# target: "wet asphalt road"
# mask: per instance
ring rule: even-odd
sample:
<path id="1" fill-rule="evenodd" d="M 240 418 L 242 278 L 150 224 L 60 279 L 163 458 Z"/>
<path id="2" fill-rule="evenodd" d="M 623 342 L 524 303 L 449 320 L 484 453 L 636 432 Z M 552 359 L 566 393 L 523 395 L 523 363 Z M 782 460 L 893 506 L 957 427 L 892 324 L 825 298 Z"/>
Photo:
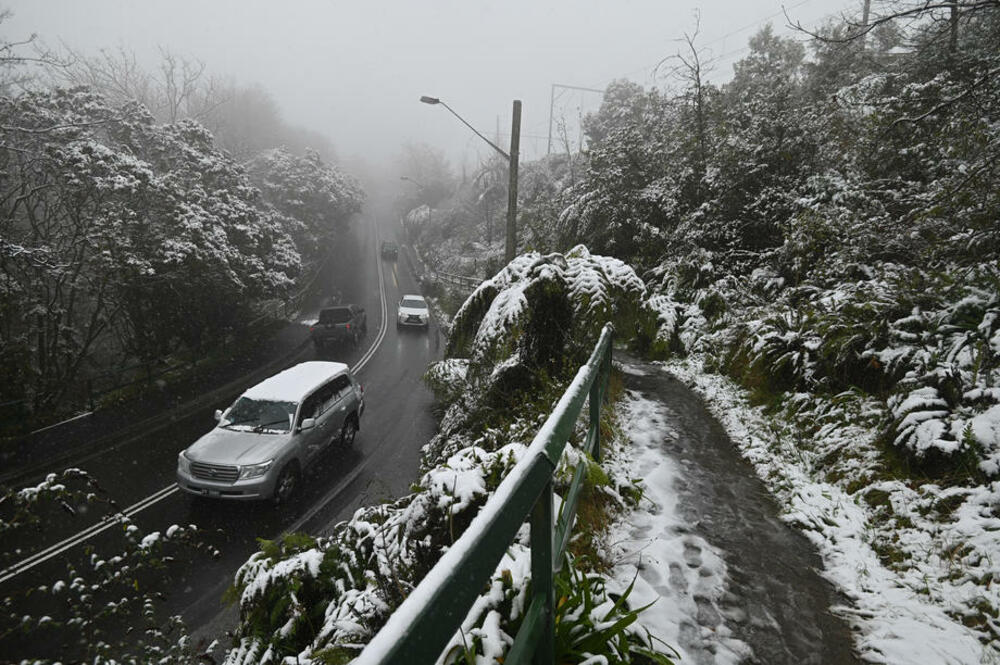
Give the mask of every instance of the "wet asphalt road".
<path id="1" fill-rule="evenodd" d="M 297 498 L 289 505 L 276 510 L 268 504 L 195 500 L 177 491 L 143 509 L 132 520 L 146 532 L 163 531 L 173 524 L 196 524 L 205 531 L 208 541 L 220 549 L 221 557 L 214 561 L 203 556 L 170 568 L 169 593 L 165 601 L 167 613 L 182 615 L 198 640 L 208 641 L 230 625 L 234 611 L 225 612 L 220 600 L 238 566 L 259 549 L 257 538 L 273 539 L 290 528 L 315 534 L 350 516 L 358 507 L 403 495 L 417 478 L 421 446 L 432 437 L 436 426 L 431 413 L 432 396 L 420 380 L 428 363 L 441 357 L 442 346 L 436 326 L 427 331 L 395 329 L 395 304 L 403 293 L 420 293 L 403 255 L 397 262 L 379 263 L 373 217 L 364 217 L 341 256 L 335 256 L 315 304 L 316 309 L 327 301 L 357 302 L 368 312 L 368 335 L 356 349 L 348 346 L 319 353 L 306 344 L 285 365 L 319 358 L 355 364 L 376 339 L 380 321 L 379 269 L 384 279 L 387 314 L 387 331 L 372 359 L 357 373 L 365 391 L 366 407 L 359 434 L 350 450 L 332 445 L 316 469 L 306 475 Z M 128 506 L 173 484 L 177 454 L 214 426 L 213 411 L 226 406 L 252 382 L 233 393 L 201 407 L 146 435 L 140 435 L 105 453 L 91 454 L 77 465 L 93 474 L 122 506 Z M 65 578 L 66 565 L 85 556 L 84 546 L 78 546 L 0 585 L 0 595 Z M 10 644 L 4 645 L 3 659 L 34 656 L 67 657 L 57 645 Z M 46 545 L 75 534 L 89 524 L 84 516 L 49 524 L 43 537 Z M 110 529 L 86 542 L 98 551 L 113 551 L 121 529 Z M 381 239 L 396 238 L 398 226 L 385 219 L 377 230 Z M 286 333 L 288 347 L 275 350 L 286 355 L 300 346 L 303 337 Z M 317 311 L 300 313 L 303 335 Z M 19 543 L 3 543 L 4 549 L 18 547 Z"/>
<path id="2" fill-rule="evenodd" d="M 846 624 L 828 611 L 831 606 L 846 602 L 817 571 L 823 567 L 820 558 L 806 537 L 779 520 L 779 507 L 699 397 L 678 380 L 655 367 L 617 353 L 617 360 L 644 373 L 625 375 L 625 387 L 664 404 L 668 412 L 668 423 L 677 436 L 666 436 L 661 445 L 665 455 L 676 461 L 682 475 L 674 485 L 678 500 L 678 515 L 695 533 L 723 552 L 729 575 L 729 589 L 718 610 L 737 638 L 752 646 L 754 657 L 746 662 L 765 665 L 853 665 L 861 662 L 852 654 L 852 636 Z M 709 653 L 705 662 L 714 662 Z"/>

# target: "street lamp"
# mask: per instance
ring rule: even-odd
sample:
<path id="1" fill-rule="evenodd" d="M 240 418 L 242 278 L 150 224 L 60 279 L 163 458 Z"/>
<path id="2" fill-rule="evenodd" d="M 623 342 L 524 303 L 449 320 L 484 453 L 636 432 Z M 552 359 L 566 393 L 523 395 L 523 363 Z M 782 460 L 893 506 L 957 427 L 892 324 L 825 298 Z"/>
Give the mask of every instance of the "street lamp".
<path id="1" fill-rule="evenodd" d="M 445 108 L 507 160 L 509 164 L 509 177 L 507 219 L 507 233 L 505 251 L 505 260 L 508 264 L 514 257 L 516 253 L 516 233 L 517 193 L 521 100 L 513 100 L 513 109 L 510 152 L 506 152 L 487 138 L 477 130 L 443 101 L 438 98 L 426 96 L 421 96 L 420 101 L 425 104 L 440 105 Z"/>

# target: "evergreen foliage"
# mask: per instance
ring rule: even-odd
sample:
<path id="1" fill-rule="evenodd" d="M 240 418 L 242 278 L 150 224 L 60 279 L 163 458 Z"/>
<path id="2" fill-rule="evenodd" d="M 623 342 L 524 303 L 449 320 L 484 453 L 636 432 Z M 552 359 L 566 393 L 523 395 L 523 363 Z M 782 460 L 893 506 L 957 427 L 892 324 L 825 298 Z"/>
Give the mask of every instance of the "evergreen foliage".
<path id="1" fill-rule="evenodd" d="M 958 40 L 945 41 L 932 11 L 896 6 L 922 18 L 905 27 L 884 20 L 865 40 L 851 39 L 852 26 L 826 25 L 808 61 L 799 42 L 776 36 L 768 26 L 752 38 L 729 83 L 698 91 L 709 151 L 693 135 L 694 93 L 689 88 L 672 93 L 623 82 L 609 86 L 601 110 L 587 121 L 590 149 L 587 169 L 558 225 L 570 242 L 585 241 L 649 272 L 661 328 L 652 338 L 659 353 L 701 349 L 766 400 L 785 392 L 807 391 L 831 394 L 857 388 L 887 401 L 886 438 L 920 466 L 945 472 L 973 464 L 983 474 L 995 475 L 1000 440 L 982 418 L 991 408 L 997 362 L 993 351 L 997 261 L 1000 256 L 1000 184 L 995 164 L 1000 163 L 1000 76 L 1000 9 L 990 2 L 959 10 Z"/>

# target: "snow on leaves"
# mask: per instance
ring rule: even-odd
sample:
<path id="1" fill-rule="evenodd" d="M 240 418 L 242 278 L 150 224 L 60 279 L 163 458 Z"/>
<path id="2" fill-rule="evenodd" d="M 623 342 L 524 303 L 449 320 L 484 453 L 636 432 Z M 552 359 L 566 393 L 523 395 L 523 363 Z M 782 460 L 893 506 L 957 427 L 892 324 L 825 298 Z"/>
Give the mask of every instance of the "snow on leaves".
<path id="1" fill-rule="evenodd" d="M 84 367 L 101 367 L 121 358 L 162 357 L 181 348 L 197 348 L 254 312 L 254 303 L 287 295 L 303 271 L 302 258 L 316 259 L 319 233 L 340 227 L 361 202 L 359 186 L 311 153 L 300 159 L 276 150 L 252 163 L 269 173 L 263 197 L 247 170 L 215 147 L 211 133 L 190 118 L 162 126 L 138 103 L 113 104 L 99 94 L 78 88 L 30 92 L 14 98 L 0 98 L 0 170 L 4 175 L 0 199 L 0 307 L 6 316 L 0 335 L 0 367 L 21 379 L 0 387 L 0 397 L 25 402 L 30 410 L 59 405 L 74 389 Z"/>
<path id="2" fill-rule="evenodd" d="M 293 655 L 304 661 L 335 650 L 356 654 L 358 646 L 368 640 L 478 511 L 494 488 L 527 448 L 522 444 L 512 444 L 490 453 L 474 445 L 462 449 L 423 475 L 416 492 L 392 504 L 359 509 L 349 521 L 339 524 L 331 536 L 317 539 L 295 535 L 267 544 L 240 568 L 235 577 L 243 620 L 239 645 L 227 654 L 226 663 L 271 663 Z"/>
<path id="3" fill-rule="evenodd" d="M 889 367 L 904 372 L 899 382 L 900 391 L 887 402 L 893 418 L 894 443 L 910 450 L 920 458 L 934 451 L 945 455 L 962 454 L 975 461 L 982 473 L 994 477 L 1000 475 L 1000 391 L 995 385 L 997 367 L 1000 357 L 996 351 L 1000 336 L 1000 290 L 997 275 L 987 268 L 977 271 L 978 284 L 954 287 L 949 300 L 927 309 L 914 308 L 913 313 L 890 324 L 891 345 L 870 354 Z M 979 286 L 992 283 L 994 288 Z"/>
<path id="4" fill-rule="evenodd" d="M 203 534 L 193 525 L 172 525 L 164 530 L 145 533 L 124 514 L 93 476 L 82 470 L 73 468 L 50 474 L 39 484 L 18 490 L 5 488 L 0 497 L 4 509 L 0 518 L 0 539 L 19 546 L 0 552 L 0 568 L 19 562 L 27 552 L 40 551 L 49 544 L 53 528 L 72 530 L 109 523 L 122 537 L 88 548 L 84 555 L 67 558 L 59 564 L 65 568 L 55 579 L 37 580 L 26 587 L 13 586 L 6 592 L 0 615 L 0 636 L 6 639 L 18 634 L 16 653 L 27 662 L 45 662 L 54 656 L 66 662 L 118 663 L 181 662 L 188 654 L 186 629 L 177 617 L 166 617 L 158 605 L 169 579 L 164 573 L 173 563 L 199 551 L 218 557 L 218 551 L 201 541 Z"/>
<path id="5" fill-rule="evenodd" d="M 469 376 L 474 382 L 496 376 L 495 368 L 506 363 L 528 363 L 538 366 L 558 360 L 568 352 L 591 347 L 604 324 L 608 321 L 629 331 L 634 324 L 646 293 L 645 286 L 632 269 L 618 259 L 593 255 L 581 244 L 564 255 L 530 253 L 517 257 L 493 278 L 482 283 L 456 314 L 448 353 L 470 358 Z"/>
<path id="6" fill-rule="evenodd" d="M 293 238 L 300 252 L 306 257 L 315 258 L 326 248 L 333 233 L 344 228 L 350 215 L 359 211 L 364 196 L 359 184 L 332 165 L 325 164 L 316 152 L 308 151 L 301 157 L 293 155 L 283 148 L 264 151 L 254 157 L 246 166 L 253 183 L 263 192 L 263 197 L 285 223 L 286 229 Z"/>

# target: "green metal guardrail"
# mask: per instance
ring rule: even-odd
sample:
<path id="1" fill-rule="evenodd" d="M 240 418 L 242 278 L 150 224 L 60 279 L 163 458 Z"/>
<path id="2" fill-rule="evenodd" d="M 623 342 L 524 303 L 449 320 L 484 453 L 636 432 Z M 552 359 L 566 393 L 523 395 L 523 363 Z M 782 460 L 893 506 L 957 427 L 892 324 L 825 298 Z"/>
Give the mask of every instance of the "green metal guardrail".
<path id="1" fill-rule="evenodd" d="M 553 524 L 553 474 L 588 396 L 590 426 L 583 449 L 600 461 L 600 414 L 611 366 L 612 325 L 607 325 L 590 357 L 536 435 L 523 459 L 512 469 L 470 525 L 394 613 L 355 661 L 356 665 L 433 664 L 463 622 L 472 605 L 494 573 L 500 560 L 530 513 L 532 597 L 521 626 L 503 663 L 511 665 L 528 662 L 550 665 L 554 662 L 554 574 L 559 568 L 570 535 L 586 465 L 579 465 L 560 509 L 558 520 Z"/>

